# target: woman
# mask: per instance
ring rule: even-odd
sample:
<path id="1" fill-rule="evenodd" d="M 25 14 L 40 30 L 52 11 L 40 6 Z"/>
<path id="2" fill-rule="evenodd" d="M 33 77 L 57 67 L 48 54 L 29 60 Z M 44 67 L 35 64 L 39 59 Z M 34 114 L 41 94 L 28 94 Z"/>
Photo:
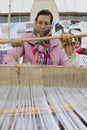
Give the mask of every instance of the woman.
<path id="1" fill-rule="evenodd" d="M 38 64 L 43 65 L 43 64 L 48 65 L 52 65 L 50 64 L 57 65 L 61 65 L 66 66 L 71 65 L 67 60 L 65 55 L 63 51 L 62 50 L 62 45 L 60 41 L 61 40 L 55 39 L 57 40 L 40 40 L 36 42 L 37 41 L 33 41 L 25 42 L 23 43 L 22 47 L 17 47 L 13 48 L 10 52 L 7 53 L 3 59 L 3 64 L 13 64 L 18 63 L 21 56 L 23 56 L 23 60 L 22 63 Z M 53 17 L 52 13 L 48 10 L 43 10 L 39 11 L 35 19 L 35 26 L 33 31 L 31 32 L 33 33 L 26 33 L 22 35 L 22 38 L 30 38 L 43 37 L 47 37 L 51 36 L 52 25 Z"/>

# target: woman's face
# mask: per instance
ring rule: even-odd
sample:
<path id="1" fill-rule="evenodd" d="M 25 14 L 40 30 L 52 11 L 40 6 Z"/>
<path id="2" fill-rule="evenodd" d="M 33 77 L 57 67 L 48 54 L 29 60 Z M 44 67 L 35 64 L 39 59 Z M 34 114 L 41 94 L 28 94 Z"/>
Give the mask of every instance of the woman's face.
<path id="1" fill-rule="evenodd" d="M 35 26 L 40 34 L 43 35 L 45 31 L 47 31 L 50 26 L 50 17 L 51 19 L 50 15 L 42 15 L 38 16 L 38 18 L 36 22 L 35 21 Z"/>

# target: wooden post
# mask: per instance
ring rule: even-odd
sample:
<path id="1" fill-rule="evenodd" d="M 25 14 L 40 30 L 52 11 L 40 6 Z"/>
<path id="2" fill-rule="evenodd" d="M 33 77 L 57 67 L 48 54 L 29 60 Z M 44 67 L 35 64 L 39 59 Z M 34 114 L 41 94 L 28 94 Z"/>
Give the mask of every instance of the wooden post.
<path id="1" fill-rule="evenodd" d="M 8 20 L 8 39 L 10 39 L 10 29 L 11 17 L 11 0 L 9 0 L 9 7 Z"/>

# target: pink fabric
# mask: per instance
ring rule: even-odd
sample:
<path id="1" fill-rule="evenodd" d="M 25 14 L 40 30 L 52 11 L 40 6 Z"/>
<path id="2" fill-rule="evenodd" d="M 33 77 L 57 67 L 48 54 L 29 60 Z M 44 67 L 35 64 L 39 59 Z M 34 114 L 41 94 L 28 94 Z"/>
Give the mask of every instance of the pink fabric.
<path id="1" fill-rule="evenodd" d="M 13 64 L 18 63 L 20 57 L 23 55 L 23 63 L 28 63 L 35 64 L 36 59 L 38 54 L 38 52 L 34 54 L 32 52 L 33 47 L 34 43 L 34 41 L 30 41 L 32 42 L 24 42 L 22 47 L 16 47 L 14 48 L 4 56 L 3 60 L 3 64 Z M 71 65 L 66 58 L 66 57 L 62 49 L 62 45 L 60 41 L 61 40 L 55 39 L 54 40 L 50 40 L 49 45 L 50 43 L 50 49 L 53 66 L 54 65 L 69 66 Z M 35 34 L 31 33 L 26 33 L 22 35 L 22 38 L 32 38 L 36 37 Z"/>

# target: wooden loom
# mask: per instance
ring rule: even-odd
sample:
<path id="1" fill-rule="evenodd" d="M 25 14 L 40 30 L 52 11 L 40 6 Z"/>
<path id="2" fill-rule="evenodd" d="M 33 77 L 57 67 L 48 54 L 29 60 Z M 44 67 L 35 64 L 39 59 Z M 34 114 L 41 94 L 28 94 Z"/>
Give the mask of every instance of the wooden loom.
<path id="1" fill-rule="evenodd" d="M 28 121 L 29 120 L 31 119 L 29 117 L 38 119 L 37 118 L 39 114 L 39 117 L 42 116 L 43 124 L 40 119 L 40 123 L 45 125 L 41 125 L 41 130 L 50 130 L 54 128 L 56 129 L 54 130 L 68 130 L 68 129 L 76 127 L 77 130 L 84 128 L 86 130 L 87 128 L 87 116 L 85 116 L 82 113 L 84 110 L 86 115 L 87 115 L 87 91 L 86 93 L 87 87 L 87 68 L 73 67 L 46 66 L 42 66 L 23 64 L 17 65 L 1 65 L 0 68 L 0 116 L 0 126 L 1 130 L 6 129 L 4 128 L 8 127 L 8 129 L 16 130 L 23 129 L 27 129 L 21 125 L 19 128 L 17 125 L 17 121 L 22 119 L 18 118 L 20 117 L 22 118 L 26 117 Z M 45 123 L 44 119 L 44 115 L 50 115 L 52 118 L 47 125 L 50 127 L 46 126 L 45 127 L 47 120 Z M 50 102 L 50 96 L 54 98 L 52 94 L 54 93 L 54 90 L 56 90 L 55 95 L 57 99 L 54 100 L 56 101 L 60 99 L 60 101 L 56 102 Z M 66 116 L 66 118 L 71 118 L 72 123 L 71 121 L 71 126 L 69 126 L 70 124 L 66 124 L 70 119 L 64 120 L 61 117 L 65 115 L 67 112 L 69 117 Z M 79 101 L 78 96 L 84 92 L 83 96 L 80 96 L 80 100 Z M 38 126 L 37 129 L 31 127 L 32 130 L 39 130 Z M 73 96 L 77 96 L 72 100 L 67 99 L 73 97 L 75 97 Z M 70 113 L 73 113 L 74 117 L 72 115 L 72 119 Z M 60 96 L 59 97 L 57 93 L 56 94 L 57 90 L 58 92 Z M 52 120 L 56 122 L 56 123 L 53 123 L 52 125 Z M 40 104 L 36 102 L 39 100 Z M 56 119 L 57 118 L 59 119 L 55 120 L 54 120 L 57 115 Z M 27 130 L 30 128 L 30 126 L 28 126 Z M 80 124 L 77 125 L 78 121 Z M 72 120 L 76 118 L 75 121 Z M 6 122 L 6 118 L 7 120 L 8 118 L 7 123 Z M 50 94 L 50 95 L 47 95 L 47 93 Z M 29 103 L 29 99 L 30 101 L 30 106 Z M 3 98 L 1 98 L 2 96 L 3 94 Z M 57 122 L 57 126 L 56 128 L 56 124 Z M 26 102 L 27 100 L 28 104 Z M 43 94 L 44 91 L 44 96 Z M 64 95 L 64 100 L 63 98 Z M 65 120 L 66 122 L 63 121 Z"/>
<path id="2" fill-rule="evenodd" d="M 0 119 L 0 129 L 3 130 L 7 129 L 10 130 L 17 130 L 21 129 L 26 130 L 54 130 L 80 130 L 87 129 L 87 91 L 86 93 L 87 87 L 87 68 L 76 67 L 72 67 L 50 66 L 38 66 L 26 64 L 19 64 L 15 65 L 0 65 Z M 13 46 L 22 45 L 22 42 L 26 41 L 35 40 L 39 40 L 36 38 L 34 39 L 25 39 L 1 40 L 0 42 L 3 43 L 12 42 Z M 59 37 L 50 37 L 50 39 L 56 39 Z M 86 34 L 83 35 L 86 36 Z M 47 39 L 49 38 L 44 38 Z"/>

